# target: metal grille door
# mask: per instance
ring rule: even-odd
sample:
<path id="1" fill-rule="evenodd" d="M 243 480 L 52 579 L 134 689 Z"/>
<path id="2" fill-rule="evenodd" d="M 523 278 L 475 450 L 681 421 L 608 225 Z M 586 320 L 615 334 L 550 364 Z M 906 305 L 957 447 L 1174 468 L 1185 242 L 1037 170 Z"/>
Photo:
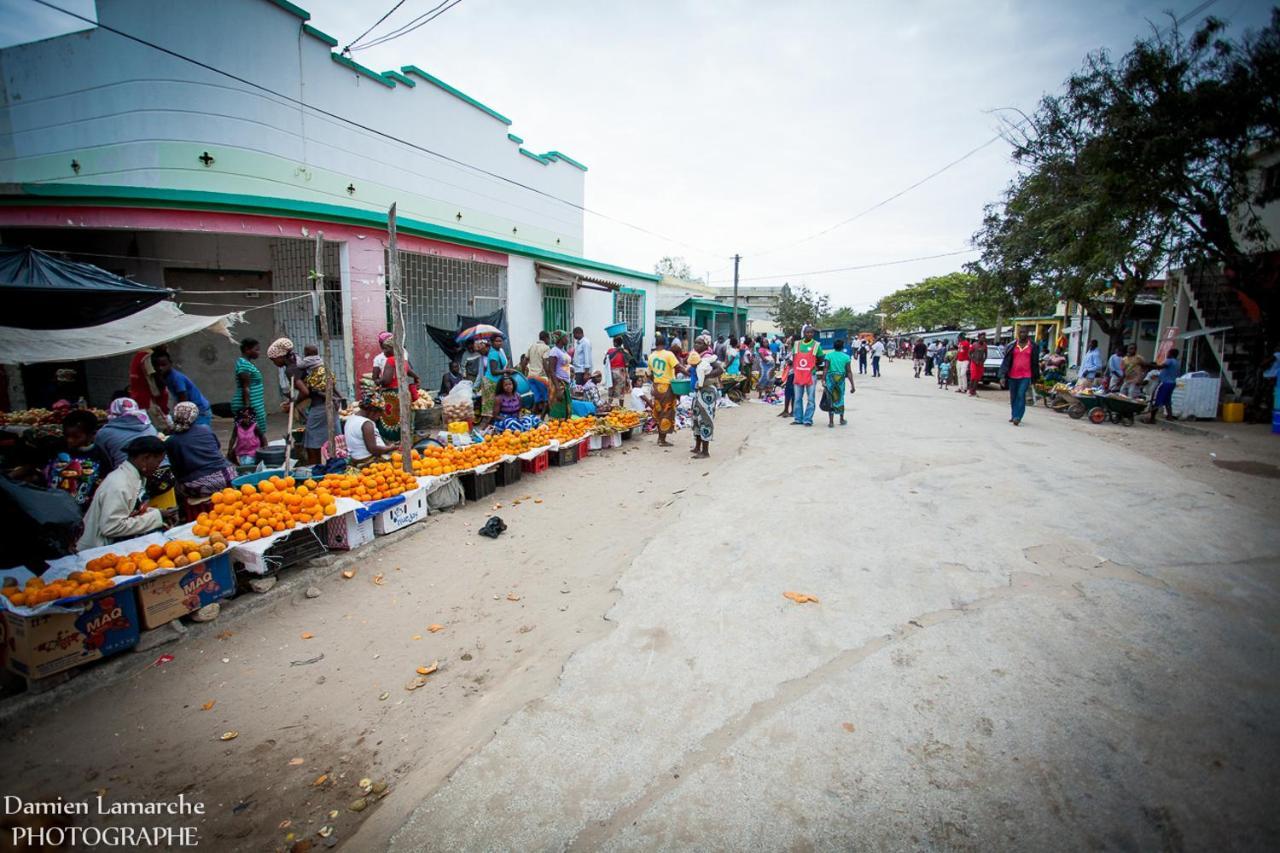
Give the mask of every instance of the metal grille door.
<path id="1" fill-rule="evenodd" d="M 644 304 L 645 294 L 641 291 L 622 290 L 615 294 L 614 311 L 614 322 L 626 322 L 628 332 L 632 333 L 644 331 Z"/>
<path id="2" fill-rule="evenodd" d="M 282 301 L 274 307 L 276 332 L 293 340 L 300 358 L 306 345 L 315 344 L 324 356 L 318 311 L 314 298 L 306 295 L 314 286 L 309 277 L 314 266 L 315 245 L 312 240 L 279 238 L 271 240 L 272 276 L 275 298 Z M 345 380 L 349 345 L 343 334 L 343 303 L 341 290 L 340 251 L 338 242 L 324 241 L 324 288 L 333 351 L 332 364 L 326 364 L 332 372 L 338 395 L 353 400 L 353 395 Z"/>
<path id="3" fill-rule="evenodd" d="M 411 363 L 427 389 L 434 390 L 447 367 L 447 359 L 444 353 L 427 335 L 426 325 L 454 329 L 459 315 L 480 315 L 492 312 L 505 305 L 503 268 L 499 266 L 401 251 L 400 256 L 401 280 L 406 299 L 405 312 L 407 348 Z"/>
<path id="4" fill-rule="evenodd" d="M 572 287 L 547 284 L 543 284 L 543 329 L 552 332 L 559 330 L 567 332 L 573 328 L 573 294 Z"/>

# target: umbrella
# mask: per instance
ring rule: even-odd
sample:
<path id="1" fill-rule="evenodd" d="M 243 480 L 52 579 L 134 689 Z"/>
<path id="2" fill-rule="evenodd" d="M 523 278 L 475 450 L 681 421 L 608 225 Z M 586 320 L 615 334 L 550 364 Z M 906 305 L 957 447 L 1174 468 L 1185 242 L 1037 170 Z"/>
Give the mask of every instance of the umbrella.
<path id="1" fill-rule="evenodd" d="M 502 335 L 502 331 L 495 326 L 487 324 L 478 324 L 467 328 L 458 333 L 455 340 L 460 343 L 477 338 L 490 338 L 494 336 Z"/>

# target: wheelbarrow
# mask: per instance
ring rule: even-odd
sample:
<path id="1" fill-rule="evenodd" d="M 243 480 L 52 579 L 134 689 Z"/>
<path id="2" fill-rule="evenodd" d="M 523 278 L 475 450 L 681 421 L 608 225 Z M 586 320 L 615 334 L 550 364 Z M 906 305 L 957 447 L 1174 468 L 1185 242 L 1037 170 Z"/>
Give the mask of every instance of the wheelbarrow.
<path id="1" fill-rule="evenodd" d="M 1099 398 L 1102 402 L 1102 406 L 1107 412 L 1112 423 L 1127 426 L 1133 426 L 1136 416 L 1146 410 L 1148 406 L 1146 401 L 1133 400 L 1125 397 L 1108 395 Z"/>
<path id="2" fill-rule="evenodd" d="M 1091 394 L 1076 394 L 1059 388 L 1056 392 L 1058 398 L 1067 402 L 1066 414 L 1073 419 L 1083 418 L 1087 414 L 1092 423 L 1103 423 L 1107 418 L 1107 411 L 1103 408 L 1104 399 L 1101 395 Z"/>

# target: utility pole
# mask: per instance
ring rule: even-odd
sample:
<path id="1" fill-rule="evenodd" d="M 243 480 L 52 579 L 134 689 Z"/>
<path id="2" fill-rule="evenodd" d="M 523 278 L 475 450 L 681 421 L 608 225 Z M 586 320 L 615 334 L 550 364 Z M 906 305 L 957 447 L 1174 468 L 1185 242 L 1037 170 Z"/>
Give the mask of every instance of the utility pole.
<path id="1" fill-rule="evenodd" d="M 407 361 L 404 344 L 405 328 L 403 300 L 400 287 L 400 266 L 398 257 L 396 223 L 396 204 L 392 203 L 388 215 L 388 283 L 392 304 L 393 340 L 398 396 L 400 443 L 403 470 L 413 474 L 411 454 L 412 448 L 413 413 L 410 404 L 407 376 Z"/>
<path id="2" fill-rule="evenodd" d="M 733 303 L 733 321 L 734 337 L 741 337 L 741 331 L 739 326 L 738 303 L 739 273 L 739 269 L 740 255 L 736 254 L 733 258 L 734 262 Z"/>
<path id="3" fill-rule="evenodd" d="M 315 236 L 315 265 L 311 276 L 314 283 L 314 293 L 318 295 L 317 311 L 320 324 L 326 371 L 326 385 L 325 396 L 327 433 L 330 444 L 331 453 L 336 452 L 335 431 L 334 362 L 327 308 L 327 298 L 325 290 L 324 262 L 323 257 L 323 232 L 317 232 Z"/>

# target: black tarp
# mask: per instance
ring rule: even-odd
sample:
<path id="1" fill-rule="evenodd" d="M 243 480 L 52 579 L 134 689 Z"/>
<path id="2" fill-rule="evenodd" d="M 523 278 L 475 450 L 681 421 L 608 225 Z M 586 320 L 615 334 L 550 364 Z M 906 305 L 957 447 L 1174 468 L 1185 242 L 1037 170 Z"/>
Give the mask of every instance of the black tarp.
<path id="1" fill-rule="evenodd" d="M 65 260 L 29 247 L 0 246 L 0 296 L 4 305 L 3 325 L 31 329 L 63 329 L 93 326 L 123 318 L 166 299 L 171 294 L 167 288 L 128 280 L 90 264 Z"/>
<path id="2" fill-rule="evenodd" d="M 502 331 L 504 339 L 504 351 L 510 363 L 512 356 L 511 343 L 508 331 L 505 308 L 501 308 L 489 314 L 477 316 L 457 315 L 458 326 L 452 329 L 445 329 L 427 324 L 426 329 L 430 337 L 441 349 L 451 361 L 456 360 L 461 362 L 467 347 L 456 342 L 457 335 L 463 330 L 475 325 L 486 324 L 494 326 Z"/>

